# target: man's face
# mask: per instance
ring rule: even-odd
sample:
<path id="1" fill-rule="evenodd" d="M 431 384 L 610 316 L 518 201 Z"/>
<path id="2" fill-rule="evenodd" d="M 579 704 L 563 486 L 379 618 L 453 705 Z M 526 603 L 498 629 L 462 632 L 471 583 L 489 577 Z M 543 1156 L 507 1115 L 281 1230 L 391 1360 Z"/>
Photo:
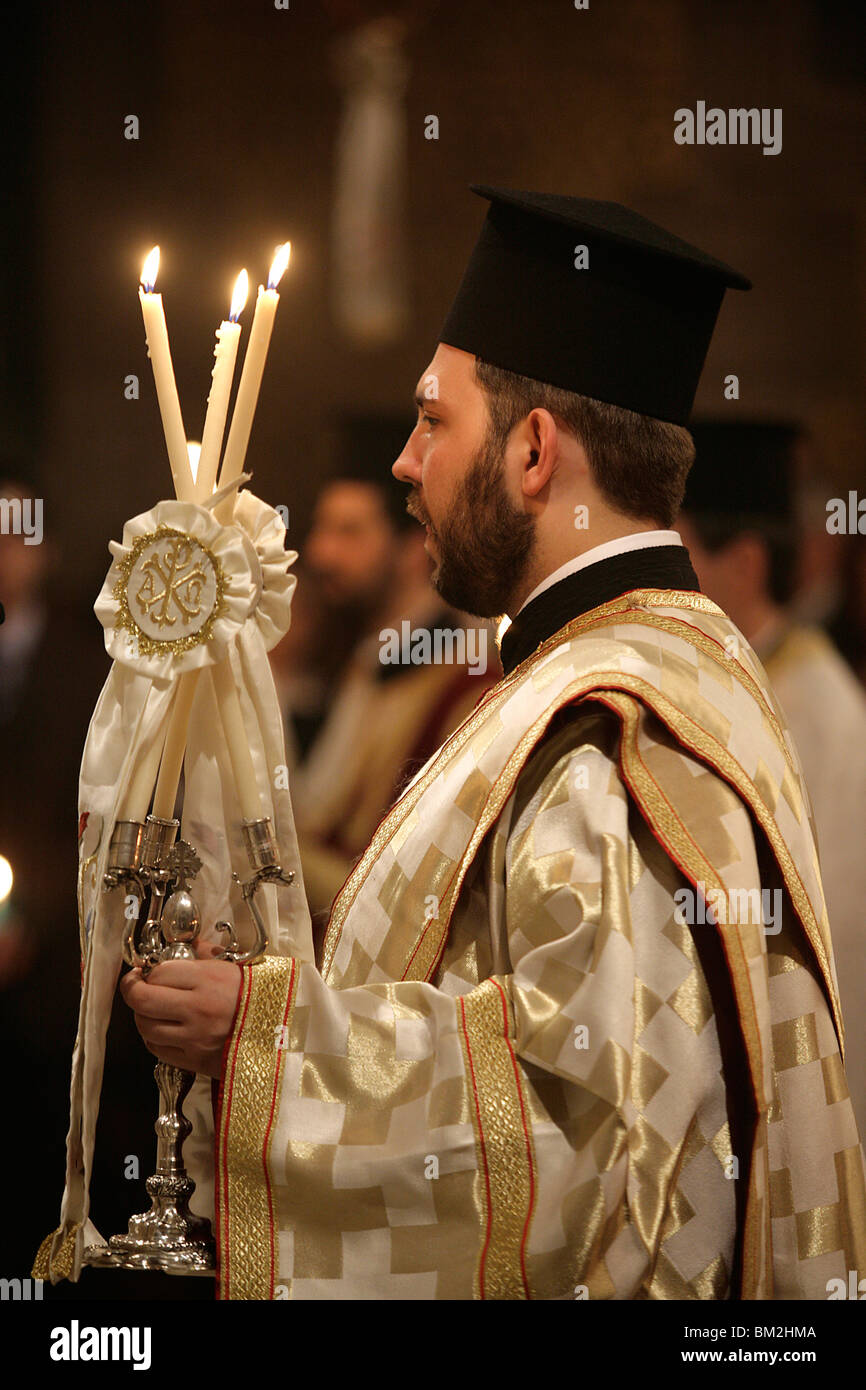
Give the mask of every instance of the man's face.
<path id="1" fill-rule="evenodd" d="M 488 441 L 489 418 L 485 395 L 475 380 L 473 355 L 440 343 L 416 390 L 417 424 L 392 471 L 397 479 L 414 485 L 406 509 L 427 527 L 425 547 L 433 560 L 432 583 L 445 600 L 456 608 L 479 616 L 492 617 L 505 613 L 529 563 L 535 540 L 535 521 L 512 499 L 507 478 L 508 450 L 494 448 Z"/>
<path id="2" fill-rule="evenodd" d="M 374 613 L 386 600 L 394 580 L 398 551 L 398 540 L 382 499 L 374 486 L 350 480 L 340 480 L 328 483 L 318 499 L 304 551 L 304 561 L 315 577 L 322 599 L 331 607 L 360 614 Z"/>
<path id="3" fill-rule="evenodd" d="M 697 527 L 693 525 L 685 514 L 681 513 L 677 521 L 677 528 L 688 551 L 703 592 L 738 623 L 743 609 L 743 600 L 750 597 L 752 588 L 751 571 L 736 541 L 717 550 L 709 550 L 701 541 Z"/>

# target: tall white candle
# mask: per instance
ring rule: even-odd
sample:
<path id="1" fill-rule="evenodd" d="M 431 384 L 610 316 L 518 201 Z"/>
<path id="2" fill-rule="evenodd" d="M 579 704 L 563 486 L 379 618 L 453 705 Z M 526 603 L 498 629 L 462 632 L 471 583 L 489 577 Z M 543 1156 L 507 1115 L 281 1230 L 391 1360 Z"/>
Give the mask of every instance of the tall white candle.
<path id="1" fill-rule="evenodd" d="M 186 438 L 171 357 L 161 295 L 154 293 L 154 286 L 159 263 L 159 246 L 153 248 L 144 263 L 139 291 L 149 357 L 151 361 L 168 454 L 177 497 L 182 500 L 192 500 L 194 495 L 188 459 Z"/>
<path id="2" fill-rule="evenodd" d="M 240 325 L 237 321 L 246 303 L 248 292 L 248 278 L 246 270 L 242 270 L 236 280 L 232 297 L 229 319 L 222 322 L 216 332 L 215 358 L 201 447 L 196 486 L 196 499 L 203 503 L 212 494 L 218 466 L 241 331 Z"/>
<path id="3" fill-rule="evenodd" d="M 259 285 L 253 323 L 245 355 L 242 372 L 220 476 L 220 486 L 239 476 L 242 472 L 279 298 L 277 287 L 290 259 L 291 243 L 287 242 L 277 248 L 270 268 L 267 289 Z M 234 510 L 235 496 L 231 495 L 216 508 L 216 516 L 224 525 L 230 521 Z"/>
<path id="4" fill-rule="evenodd" d="M 138 760 L 135 766 L 125 795 L 118 809 L 118 820 L 144 821 L 147 815 L 154 789 L 166 734 L 166 721 L 164 717 L 154 732 L 149 744 L 139 750 Z"/>
<path id="5" fill-rule="evenodd" d="M 240 701 L 229 658 L 225 659 L 210 668 L 212 680 L 226 741 L 243 819 L 249 821 L 261 818 L 264 813 L 244 723 Z"/>
<path id="6" fill-rule="evenodd" d="M 186 746 L 190 713 L 198 682 L 200 671 L 194 670 L 181 676 L 178 680 L 153 802 L 153 815 L 165 819 L 172 818 Z"/>

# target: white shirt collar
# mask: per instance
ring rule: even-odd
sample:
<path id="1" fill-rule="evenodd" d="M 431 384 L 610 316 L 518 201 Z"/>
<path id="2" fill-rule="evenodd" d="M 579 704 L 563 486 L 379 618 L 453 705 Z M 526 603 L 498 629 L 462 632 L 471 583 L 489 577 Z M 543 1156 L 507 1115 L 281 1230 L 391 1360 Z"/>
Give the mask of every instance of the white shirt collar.
<path id="1" fill-rule="evenodd" d="M 526 598 L 518 611 L 522 611 L 532 600 L 567 576 L 607 558 L 645 548 L 683 544 L 680 534 L 672 530 L 651 530 L 617 538 L 601 544 L 566 562 L 545 578 Z"/>

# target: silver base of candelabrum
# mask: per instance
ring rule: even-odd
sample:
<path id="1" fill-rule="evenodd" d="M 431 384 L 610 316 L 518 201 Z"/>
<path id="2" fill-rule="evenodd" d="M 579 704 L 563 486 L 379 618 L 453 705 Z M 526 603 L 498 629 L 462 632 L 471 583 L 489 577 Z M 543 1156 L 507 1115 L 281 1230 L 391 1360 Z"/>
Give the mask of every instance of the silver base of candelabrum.
<path id="1" fill-rule="evenodd" d="M 182 1111 L 182 1103 L 194 1080 L 194 1073 L 160 1062 L 154 1070 L 161 1100 L 160 1113 L 155 1126 L 158 1141 L 156 1173 L 146 1181 L 146 1189 L 151 1199 L 151 1210 L 130 1219 L 127 1234 L 112 1236 L 107 1245 L 86 1247 L 84 1261 L 88 1265 L 133 1270 L 152 1270 L 185 1275 L 211 1275 L 215 1272 L 216 1252 L 210 1222 L 191 1213 L 188 1205 L 196 1185 L 186 1172 L 181 1157 L 182 1144 L 192 1128 Z"/>
<path id="2" fill-rule="evenodd" d="M 131 1218 L 126 1234 L 112 1236 L 107 1244 L 85 1247 L 84 1263 L 91 1266 L 192 1275 L 214 1275 L 217 1253 L 209 1221 L 189 1211 L 189 1202 L 196 1186 L 183 1167 L 182 1146 L 192 1127 L 181 1107 L 194 1081 L 194 1073 L 158 1061 L 154 1073 L 160 1093 L 160 1110 L 155 1126 L 157 1141 L 157 1171 L 145 1183 L 152 1209 Z M 141 968 L 144 979 L 161 960 L 196 958 L 195 942 L 200 932 L 200 915 L 187 886 L 202 866 L 192 846 L 176 837 L 180 822 L 149 816 L 146 822 L 117 822 L 112 838 L 104 886 L 107 891 L 122 884 L 141 897 L 146 889 L 150 894 L 148 917 L 142 929 L 137 920 L 129 923 L 122 952 L 127 963 Z M 268 941 L 265 924 L 253 897 L 262 882 L 290 884 L 295 876 L 281 870 L 276 842 L 269 817 L 243 824 L 244 840 L 253 873 L 240 887 L 254 919 L 255 938 L 251 949 L 240 949 L 232 926 L 226 922 L 217 923 L 217 929 L 228 933 L 229 945 L 221 952 L 222 958 L 242 964 L 255 962 L 267 951 Z"/>

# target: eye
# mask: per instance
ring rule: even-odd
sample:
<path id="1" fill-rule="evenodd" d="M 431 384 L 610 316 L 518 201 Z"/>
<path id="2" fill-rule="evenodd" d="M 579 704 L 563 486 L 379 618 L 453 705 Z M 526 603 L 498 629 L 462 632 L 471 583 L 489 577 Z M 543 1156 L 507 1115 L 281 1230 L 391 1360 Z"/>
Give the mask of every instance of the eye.
<path id="1" fill-rule="evenodd" d="M 438 420 L 426 414 L 422 413 L 421 420 L 430 426 L 430 428 L 434 427 L 438 422 Z"/>

